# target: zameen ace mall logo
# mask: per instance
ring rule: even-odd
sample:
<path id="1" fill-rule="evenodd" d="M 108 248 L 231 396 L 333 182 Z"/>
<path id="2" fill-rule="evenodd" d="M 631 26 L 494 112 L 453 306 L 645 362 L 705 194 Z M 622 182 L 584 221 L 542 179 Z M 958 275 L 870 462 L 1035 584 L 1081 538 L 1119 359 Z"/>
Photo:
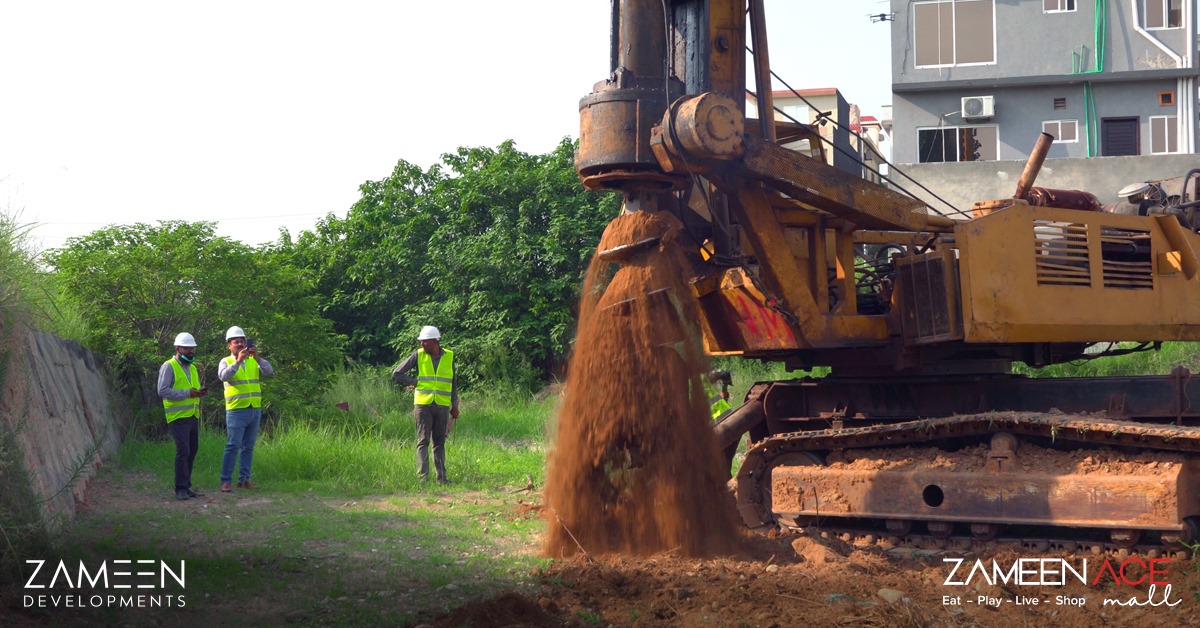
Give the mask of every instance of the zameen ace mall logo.
<path id="1" fill-rule="evenodd" d="M 1182 599 L 1172 599 L 1172 584 L 1166 579 L 1171 558 L 1148 558 L 1130 557 L 1123 560 L 1106 558 L 1101 561 L 1084 559 L 1075 565 L 1063 558 L 1020 558 L 1005 566 L 992 559 L 989 565 L 979 558 L 973 562 L 958 558 L 942 559 L 952 567 L 943 584 L 947 586 L 970 586 L 978 584 L 1017 586 L 1063 586 L 1075 581 L 1092 588 L 1114 584 L 1145 588 L 1145 596 L 1107 597 L 1100 599 L 1100 605 L 1126 607 L 1130 606 L 1173 607 L 1181 603 Z M 1083 596 L 1058 595 L 1045 600 L 1036 592 L 1026 595 L 1018 593 L 1010 597 L 994 597 L 987 595 L 943 595 L 943 605 L 956 606 L 967 604 L 996 607 L 1004 603 L 1028 606 L 1086 606 L 1089 600 Z"/>
<path id="2" fill-rule="evenodd" d="M 185 589 L 185 561 L 180 560 L 177 567 L 164 561 L 148 560 L 106 560 L 92 566 L 81 561 L 75 566 L 61 560 L 56 564 L 41 560 L 26 560 L 33 570 L 24 586 L 23 604 L 25 608 L 135 608 L 186 607 L 185 595 L 181 592 Z M 176 589 L 180 592 L 165 593 Z"/>

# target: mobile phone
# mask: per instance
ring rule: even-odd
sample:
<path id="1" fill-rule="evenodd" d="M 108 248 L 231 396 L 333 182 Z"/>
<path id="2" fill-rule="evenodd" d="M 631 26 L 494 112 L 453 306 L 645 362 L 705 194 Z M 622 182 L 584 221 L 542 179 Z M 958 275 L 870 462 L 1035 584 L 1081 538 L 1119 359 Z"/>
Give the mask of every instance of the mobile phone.
<path id="1" fill-rule="evenodd" d="M 246 341 L 246 347 L 249 349 L 254 349 L 256 345 L 255 340 L 252 338 L 247 338 Z"/>

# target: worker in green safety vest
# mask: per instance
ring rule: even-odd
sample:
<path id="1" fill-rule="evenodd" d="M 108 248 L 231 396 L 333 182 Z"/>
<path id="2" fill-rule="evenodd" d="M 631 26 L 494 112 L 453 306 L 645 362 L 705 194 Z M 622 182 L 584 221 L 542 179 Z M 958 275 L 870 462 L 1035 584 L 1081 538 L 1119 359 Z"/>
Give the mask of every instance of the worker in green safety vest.
<path id="1" fill-rule="evenodd" d="M 393 370 L 392 376 L 396 382 L 414 391 L 414 413 L 417 435 L 417 475 L 423 481 L 428 480 L 429 462 L 428 448 L 432 440 L 436 479 L 439 484 L 449 483 L 445 465 L 445 440 L 459 415 L 454 356 L 454 352 L 440 347 L 440 331 L 434 326 L 424 326 L 417 335 L 421 346 L 411 354 Z M 415 368 L 418 374 L 414 379 L 410 373 Z"/>
<path id="2" fill-rule="evenodd" d="M 255 341 L 239 326 L 233 326 L 226 331 L 226 341 L 231 355 L 223 357 L 218 366 L 218 378 L 223 382 L 226 412 L 227 443 L 223 455 L 220 473 L 221 491 L 230 493 L 233 489 L 232 480 L 236 460 L 238 468 L 237 488 L 252 489 L 259 486 L 251 480 L 253 452 L 260 426 L 263 400 L 261 378 L 273 374 L 274 369 L 271 363 L 259 355 Z"/>
<path id="3" fill-rule="evenodd" d="M 207 391 L 202 385 L 194 362 L 197 344 L 192 334 L 184 332 L 175 337 L 175 355 L 160 366 L 157 383 L 157 391 L 162 400 L 168 430 L 175 442 L 174 481 L 176 499 L 183 501 L 204 496 L 192 489 L 191 482 L 192 471 L 198 447 L 198 432 L 201 398 Z"/>
<path id="4" fill-rule="evenodd" d="M 705 376 L 705 389 L 707 394 L 710 411 L 710 418 L 713 423 L 719 422 L 727 414 L 732 410 L 729 401 L 729 387 L 732 383 L 730 372 L 721 370 L 712 370 Z"/>

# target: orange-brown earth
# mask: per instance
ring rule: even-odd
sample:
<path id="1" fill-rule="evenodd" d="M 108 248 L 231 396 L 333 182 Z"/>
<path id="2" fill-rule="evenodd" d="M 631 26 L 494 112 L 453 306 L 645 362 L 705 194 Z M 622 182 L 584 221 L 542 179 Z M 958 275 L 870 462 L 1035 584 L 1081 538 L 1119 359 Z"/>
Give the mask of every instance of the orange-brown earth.
<path id="1" fill-rule="evenodd" d="M 1003 549 L 974 553 L 885 549 L 878 545 L 851 545 L 835 538 L 822 538 L 819 533 L 788 532 L 759 535 L 739 531 L 735 552 L 710 558 L 688 558 L 671 551 L 649 556 L 577 556 L 531 575 L 539 582 L 538 594 L 509 594 L 467 605 L 426 624 L 436 628 L 456 626 L 781 626 L 1200 626 L 1200 562 L 1173 560 L 1157 565 L 1168 570 L 1154 578 L 1172 584 L 1169 593 L 1162 587 L 1115 585 L 1107 572 L 1096 587 L 1089 582 L 1102 570 L 1103 556 L 1027 555 Z M 948 577 L 961 582 L 978 559 L 991 572 L 993 561 L 1006 571 L 1020 558 L 1064 558 L 1079 572 L 1087 559 L 1087 585 L 1067 576 L 1067 585 L 989 584 L 977 574 L 968 587 L 946 584 Z M 1132 562 L 1125 572 L 1130 581 L 1146 573 Z M 1143 605 L 1119 606 L 1104 600 L 1135 601 Z M 1043 581 L 1064 579 L 1048 570 Z M 1119 571 L 1121 558 L 1111 557 L 1111 565 Z M 953 561 L 965 561 L 952 577 Z M 980 598 L 992 598 L 991 606 Z"/>

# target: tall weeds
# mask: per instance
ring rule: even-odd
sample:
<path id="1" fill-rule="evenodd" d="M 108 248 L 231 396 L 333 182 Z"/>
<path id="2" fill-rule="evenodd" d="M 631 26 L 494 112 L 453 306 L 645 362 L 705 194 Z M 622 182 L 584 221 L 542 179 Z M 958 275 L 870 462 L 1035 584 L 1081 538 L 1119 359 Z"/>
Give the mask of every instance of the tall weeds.
<path id="1" fill-rule="evenodd" d="M 43 553 L 51 541 L 36 498 L 31 488 L 24 458 L 16 437 L 27 419 L 22 408 L 16 407 L 13 399 L 0 399 L 0 483 L 0 585 L 19 580 L 25 559 Z M 8 378 L 22 375 L 11 371 L 19 362 L 13 355 L 12 349 L 23 326 L 30 316 L 27 296 L 36 268 L 27 250 L 25 237 L 27 230 L 5 214 L 0 214 L 0 385 L 7 389 Z"/>

